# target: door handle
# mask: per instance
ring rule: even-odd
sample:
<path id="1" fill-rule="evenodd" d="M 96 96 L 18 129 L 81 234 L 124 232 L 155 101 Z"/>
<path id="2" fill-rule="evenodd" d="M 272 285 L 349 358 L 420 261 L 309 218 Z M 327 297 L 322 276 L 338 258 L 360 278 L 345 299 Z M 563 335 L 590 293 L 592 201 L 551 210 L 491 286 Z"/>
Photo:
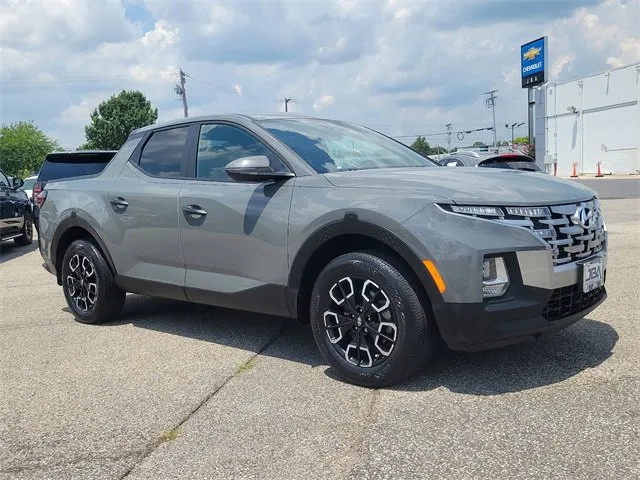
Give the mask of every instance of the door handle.
<path id="1" fill-rule="evenodd" d="M 207 212 L 198 205 L 187 205 L 182 208 L 183 212 L 187 215 L 192 216 L 206 216 Z"/>
<path id="2" fill-rule="evenodd" d="M 127 208 L 129 204 L 128 203 L 124 198 L 120 197 L 116 197 L 112 199 L 111 198 L 110 202 L 114 210 L 119 213 L 123 212 Z"/>

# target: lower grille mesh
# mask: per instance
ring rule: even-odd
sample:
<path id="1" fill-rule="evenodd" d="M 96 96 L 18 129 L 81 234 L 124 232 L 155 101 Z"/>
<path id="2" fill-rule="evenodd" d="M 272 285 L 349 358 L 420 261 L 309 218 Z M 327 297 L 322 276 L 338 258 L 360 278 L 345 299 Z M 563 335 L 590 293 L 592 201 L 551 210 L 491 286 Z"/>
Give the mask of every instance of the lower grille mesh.
<path id="1" fill-rule="evenodd" d="M 552 294 L 543 311 L 543 316 L 546 320 L 551 321 L 559 320 L 584 310 L 598 302 L 605 292 L 605 287 L 603 286 L 586 293 L 583 292 L 580 285 L 574 285 L 553 290 Z"/>

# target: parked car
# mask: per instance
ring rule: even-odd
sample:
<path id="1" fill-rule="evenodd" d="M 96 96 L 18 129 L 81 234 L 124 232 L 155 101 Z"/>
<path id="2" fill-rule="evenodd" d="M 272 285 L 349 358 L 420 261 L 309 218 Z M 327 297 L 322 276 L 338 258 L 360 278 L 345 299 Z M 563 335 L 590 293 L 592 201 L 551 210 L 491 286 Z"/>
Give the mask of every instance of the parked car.
<path id="1" fill-rule="evenodd" d="M 37 176 L 30 176 L 24 179 L 24 185 L 22 186 L 22 190 L 26 193 L 31 202 L 32 202 L 33 198 L 33 187 L 37 180 Z"/>
<path id="2" fill-rule="evenodd" d="M 477 154 L 473 155 L 476 152 L 461 152 L 451 154 L 441 158 L 438 162 L 441 166 L 454 167 L 473 167 L 496 168 L 501 168 L 541 172 L 542 170 L 536 163 L 532 157 L 517 153 L 509 153 L 485 156 L 481 156 Z"/>
<path id="3" fill-rule="evenodd" d="M 17 246 L 25 246 L 31 244 L 32 240 L 33 226 L 32 208 L 26 193 L 21 188 L 24 182 L 18 177 L 12 177 L 11 180 L 0 169 L 0 242 L 12 239 Z"/>
<path id="4" fill-rule="evenodd" d="M 575 323 L 606 299 L 607 233 L 596 192 L 582 185 L 542 175 L 528 175 L 511 170 L 442 168 L 398 142 L 369 129 L 349 123 L 287 114 L 266 116 L 225 115 L 184 119 L 135 130 L 101 174 L 80 179 L 50 182 L 41 196 L 42 253 L 47 269 L 54 274 L 77 321 L 95 323 L 111 320 L 120 312 L 129 292 L 291 317 L 310 324 L 317 346 L 328 363 L 346 380 L 364 386 L 390 385 L 414 374 L 425 365 L 440 337 L 452 349 L 475 350 L 532 340 Z"/>
<path id="5" fill-rule="evenodd" d="M 99 174 L 113 157 L 117 151 L 107 150 L 80 150 L 82 151 L 64 152 L 52 152 L 47 155 L 34 182 L 31 193 L 32 204 L 34 205 L 34 214 L 36 229 L 38 228 L 39 206 L 37 197 L 42 192 L 49 181 L 94 175 Z"/>

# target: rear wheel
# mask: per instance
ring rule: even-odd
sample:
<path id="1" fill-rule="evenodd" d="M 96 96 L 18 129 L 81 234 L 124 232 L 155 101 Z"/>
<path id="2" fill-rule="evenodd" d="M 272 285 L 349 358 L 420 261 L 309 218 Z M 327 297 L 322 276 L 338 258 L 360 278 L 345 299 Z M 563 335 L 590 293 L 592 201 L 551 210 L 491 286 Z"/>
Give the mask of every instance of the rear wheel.
<path id="1" fill-rule="evenodd" d="M 414 288 L 393 261 L 380 258 L 374 253 L 357 252 L 343 255 L 330 262 L 319 275 L 313 290 L 310 309 L 312 331 L 317 345 L 326 361 L 343 377 L 351 383 L 369 387 L 379 387 L 393 384 L 410 377 L 421 370 L 433 352 L 436 338 L 431 322 Z"/>
<path id="2" fill-rule="evenodd" d="M 61 268 L 64 293 L 68 305 L 74 313 L 78 322 L 93 324 L 107 321 L 119 314 L 124 304 L 126 293 L 114 283 L 113 276 L 102 254 L 93 243 L 85 239 L 80 239 L 71 243 L 65 254 Z"/>
<path id="3" fill-rule="evenodd" d="M 33 239 L 33 217 L 31 213 L 25 213 L 24 223 L 21 236 L 14 239 L 15 246 L 26 246 L 31 244 Z"/>

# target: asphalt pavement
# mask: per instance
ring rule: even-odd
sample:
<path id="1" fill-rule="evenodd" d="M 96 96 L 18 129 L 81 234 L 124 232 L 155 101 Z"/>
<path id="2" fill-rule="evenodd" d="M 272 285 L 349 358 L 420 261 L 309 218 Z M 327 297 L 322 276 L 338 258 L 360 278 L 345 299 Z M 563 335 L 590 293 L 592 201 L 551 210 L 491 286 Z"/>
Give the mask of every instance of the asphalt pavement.
<path id="1" fill-rule="evenodd" d="M 389 389 L 369 390 L 341 382 L 318 354 L 309 329 L 285 319 L 130 295 L 120 320 L 93 327 L 74 322 L 53 276 L 43 271 L 36 243 L 23 249 L 4 244 L 0 258 L 0 479 L 180 479 L 435 478 L 524 478 L 617 479 L 640 478 L 640 314 L 637 301 L 640 295 L 640 214 L 636 200 L 605 200 L 603 205 L 611 238 L 607 280 L 609 299 L 584 320 L 539 342 L 474 353 L 444 352 L 416 378 Z"/>
<path id="2" fill-rule="evenodd" d="M 601 199 L 631 199 L 640 197 L 640 176 L 636 175 L 627 177 L 615 176 L 607 176 L 596 178 L 590 178 L 582 177 L 575 179 L 571 179 L 589 187 L 597 191 Z"/>

